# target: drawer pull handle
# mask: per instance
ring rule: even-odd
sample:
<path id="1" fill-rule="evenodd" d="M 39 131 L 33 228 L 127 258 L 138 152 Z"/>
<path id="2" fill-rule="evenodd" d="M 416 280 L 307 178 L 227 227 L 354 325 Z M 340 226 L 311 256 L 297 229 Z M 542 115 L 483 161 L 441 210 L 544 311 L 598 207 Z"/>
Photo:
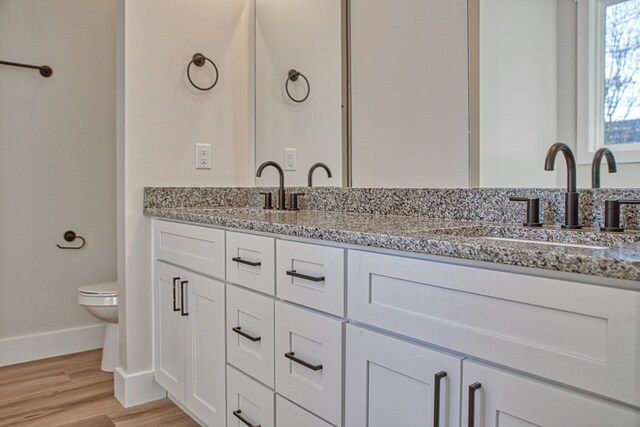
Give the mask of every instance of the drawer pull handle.
<path id="1" fill-rule="evenodd" d="M 177 299 L 176 295 L 177 287 L 177 283 L 180 279 L 179 277 L 175 277 L 174 279 L 173 277 L 173 311 L 176 312 L 180 311 L 180 308 L 177 307 Z"/>
<path id="2" fill-rule="evenodd" d="M 256 342 L 261 341 L 261 337 L 254 337 L 243 331 L 242 331 L 241 327 L 237 326 L 239 327 L 234 327 L 233 326 L 232 331 L 248 339 L 253 342 Z"/>
<path id="3" fill-rule="evenodd" d="M 325 281 L 325 277 L 324 276 L 320 277 L 316 277 L 303 274 L 295 272 L 297 271 L 295 270 L 291 270 L 286 272 L 287 275 L 290 276 L 310 281 L 317 282 L 321 282 Z"/>
<path id="4" fill-rule="evenodd" d="M 434 418 L 433 427 L 439 427 L 440 415 L 440 398 L 441 382 L 447 375 L 446 371 L 441 371 L 436 373 L 434 377 Z"/>
<path id="5" fill-rule="evenodd" d="M 258 423 L 258 425 L 252 423 L 246 418 L 242 415 L 240 414 L 242 413 L 241 410 L 235 410 L 237 411 L 233 411 L 233 415 L 236 417 L 247 426 L 250 427 L 261 427 Z"/>
<path id="6" fill-rule="evenodd" d="M 468 389 L 469 396 L 468 397 L 468 427 L 474 427 L 475 417 L 475 392 L 481 388 L 481 383 L 477 382 L 470 385 Z"/>
<path id="7" fill-rule="evenodd" d="M 285 353 L 284 356 L 288 359 L 301 365 L 311 370 L 316 371 L 323 369 L 323 364 L 315 365 L 296 357 L 294 352 L 288 352 L 290 353 Z"/>
<path id="8" fill-rule="evenodd" d="M 189 314 L 185 309 L 186 304 L 185 285 L 188 284 L 188 281 L 181 281 L 181 308 L 180 308 L 182 317 L 183 316 L 188 316 Z"/>
<path id="9" fill-rule="evenodd" d="M 249 261 L 245 260 L 240 257 L 233 257 L 232 260 L 233 261 L 238 263 L 256 267 L 259 266 L 261 266 L 261 262 L 257 262 Z"/>

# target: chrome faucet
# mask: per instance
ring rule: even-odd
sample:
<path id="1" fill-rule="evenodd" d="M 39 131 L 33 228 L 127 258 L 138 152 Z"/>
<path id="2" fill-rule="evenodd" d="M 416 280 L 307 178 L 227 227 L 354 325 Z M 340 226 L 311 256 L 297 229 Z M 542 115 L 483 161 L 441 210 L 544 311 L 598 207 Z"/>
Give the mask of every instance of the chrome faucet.
<path id="1" fill-rule="evenodd" d="M 579 199 L 576 186 L 576 163 L 574 155 L 570 147 L 566 143 L 559 142 L 552 145 L 547 152 L 545 160 L 545 171 L 554 171 L 556 156 L 560 151 L 564 155 L 567 167 L 567 192 L 565 195 L 565 222 L 561 227 L 568 229 L 577 229 L 582 227 L 579 224 Z"/>
<path id="2" fill-rule="evenodd" d="M 312 187 L 313 185 L 312 180 L 313 182 L 313 175 L 314 171 L 318 168 L 322 168 L 326 170 L 327 174 L 327 175 L 330 179 L 332 176 L 331 170 L 329 168 L 326 164 L 319 162 L 311 166 L 308 173 L 308 187 Z"/>
<path id="3" fill-rule="evenodd" d="M 278 209 L 282 210 L 286 210 L 285 201 L 284 176 L 284 172 L 281 166 L 277 163 L 273 161 L 266 161 L 260 165 L 256 173 L 256 177 L 261 177 L 263 171 L 266 167 L 270 166 L 275 167 L 279 174 L 279 190 Z"/>
<path id="4" fill-rule="evenodd" d="M 605 157 L 607 162 L 608 168 L 609 173 L 617 173 L 617 166 L 615 158 L 612 152 L 607 148 L 603 147 L 596 151 L 593 158 L 592 165 L 592 188 L 600 188 L 600 168 L 603 156 Z"/>

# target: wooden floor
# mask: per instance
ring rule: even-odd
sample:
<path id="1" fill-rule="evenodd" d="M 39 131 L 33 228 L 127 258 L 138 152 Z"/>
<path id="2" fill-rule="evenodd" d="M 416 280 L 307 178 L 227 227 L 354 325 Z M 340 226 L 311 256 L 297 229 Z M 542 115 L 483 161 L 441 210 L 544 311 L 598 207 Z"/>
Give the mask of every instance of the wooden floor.
<path id="1" fill-rule="evenodd" d="M 102 372 L 100 368 L 101 350 L 92 351 L 0 368 L 0 426 L 97 427 L 125 426 L 129 427 L 152 426 L 197 426 L 197 424 L 170 401 L 165 399 L 127 409 L 123 408 L 114 397 L 113 382 L 113 374 Z"/>

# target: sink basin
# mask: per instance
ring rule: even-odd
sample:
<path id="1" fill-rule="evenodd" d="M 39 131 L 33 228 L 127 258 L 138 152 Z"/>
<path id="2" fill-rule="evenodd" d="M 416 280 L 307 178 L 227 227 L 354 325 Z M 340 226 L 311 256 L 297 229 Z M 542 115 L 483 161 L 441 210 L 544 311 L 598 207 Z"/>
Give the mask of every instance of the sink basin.
<path id="1" fill-rule="evenodd" d="M 204 209 L 204 210 L 213 214 L 229 215 L 252 215 L 273 214 L 294 213 L 298 211 L 296 211 L 273 209 L 267 209 L 248 207 L 213 207 Z"/>
<path id="2" fill-rule="evenodd" d="M 608 246 L 591 245 L 572 243 L 568 243 L 545 241 L 535 240 L 521 239 L 501 237 L 482 237 L 483 239 L 497 241 L 513 242 L 518 243 L 534 244 L 541 245 L 558 246 L 579 248 L 590 249 L 607 249 L 610 247 Z"/>
<path id="3" fill-rule="evenodd" d="M 507 242 L 515 243 L 565 247 L 598 250 L 608 249 L 615 246 L 621 246 L 640 242 L 640 233 L 635 232 L 615 233 L 605 233 L 595 229 L 565 230 L 558 228 L 528 228 L 514 225 L 492 224 L 485 224 L 479 225 L 473 225 L 440 229 L 436 231 L 436 234 L 480 239 L 484 241 Z"/>

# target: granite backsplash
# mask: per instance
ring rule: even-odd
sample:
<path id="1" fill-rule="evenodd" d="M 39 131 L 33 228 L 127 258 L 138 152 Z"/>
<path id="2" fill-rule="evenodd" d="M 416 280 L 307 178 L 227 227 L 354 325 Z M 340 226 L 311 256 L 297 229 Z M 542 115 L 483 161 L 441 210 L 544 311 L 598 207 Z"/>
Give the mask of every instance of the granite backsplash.
<path id="1" fill-rule="evenodd" d="M 525 214 L 525 203 L 509 202 L 509 196 L 540 197 L 541 219 L 545 225 L 561 224 L 564 220 L 564 189 L 480 188 L 460 188 L 444 189 L 422 188 L 383 188 L 287 187 L 287 193 L 304 193 L 299 202 L 300 208 L 308 210 L 404 216 L 418 216 L 430 218 L 515 223 L 522 222 Z M 270 191 L 273 195 L 273 204 L 277 207 L 278 199 L 277 187 L 146 187 L 144 191 L 144 208 L 205 207 L 225 206 L 242 207 L 262 207 L 264 198 L 260 193 Z M 640 198 L 640 189 L 581 189 L 580 194 L 580 223 L 586 227 L 600 227 L 603 222 L 605 200 Z M 640 206 L 624 206 L 622 210 L 624 228 L 631 230 L 640 230 Z"/>

